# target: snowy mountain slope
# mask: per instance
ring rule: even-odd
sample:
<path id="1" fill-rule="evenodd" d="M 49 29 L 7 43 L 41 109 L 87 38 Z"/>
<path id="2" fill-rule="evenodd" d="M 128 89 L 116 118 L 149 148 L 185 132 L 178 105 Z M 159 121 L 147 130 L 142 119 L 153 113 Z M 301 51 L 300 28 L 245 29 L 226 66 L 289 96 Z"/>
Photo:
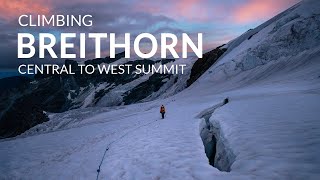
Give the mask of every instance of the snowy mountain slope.
<path id="1" fill-rule="evenodd" d="M 21 136 L 0 142 L 0 157 L 1 161 L 0 172 L 4 178 L 48 179 L 92 179 L 97 177 L 97 168 L 101 162 L 99 179 L 318 179 L 320 170 L 318 153 L 320 148 L 320 114 L 318 110 L 320 99 L 320 51 L 318 31 L 319 8 L 318 1 L 305 1 L 287 11 L 281 16 L 272 20 L 249 39 L 245 38 L 229 51 L 199 79 L 187 89 L 169 98 L 143 103 L 117 107 L 94 107 L 50 115 L 50 121 L 34 127 Z M 212 139 L 216 139 L 214 163 L 219 169 L 230 169 L 230 172 L 221 171 L 209 165 L 202 140 L 203 136 L 214 144 Z M 160 119 L 159 108 L 162 103 L 166 106 L 167 111 L 165 120 Z M 230 100 L 229 104 L 221 106 L 222 101 L 228 96 Z M 293 20 L 285 20 L 295 14 L 299 16 Z M 291 27 L 303 29 L 299 31 L 291 31 Z"/>
<path id="2" fill-rule="evenodd" d="M 254 29 L 249 31 L 227 44 L 228 50 L 218 61 L 212 68 L 208 70 L 206 78 L 215 81 L 223 81 L 237 75 L 242 72 L 253 69 L 259 66 L 263 66 L 269 63 L 275 63 L 283 60 L 286 61 L 291 61 L 298 64 L 300 60 L 294 59 L 306 51 L 312 50 L 316 51 L 320 44 L 320 19 L 319 12 L 320 3 L 316 1 L 306 1 L 296 5 Z M 260 71 L 261 75 L 265 76 L 266 71 Z M 267 73 L 271 73 L 276 72 L 276 68 L 273 72 L 268 71 Z M 258 76 L 257 71 L 254 77 Z M 301 59 L 302 62 L 305 59 Z M 284 65 L 288 62 L 285 62 Z"/>
<path id="3" fill-rule="evenodd" d="M 163 83 L 157 91 L 152 91 L 150 94 L 143 98 L 139 98 L 139 102 L 145 102 L 157 99 L 158 98 L 165 98 L 173 95 L 181 91 L 186 88 L 186 83 L 190 75 L 192 64 L 198 59 L 194 56 L 187 59 L 178 59 L 172 62 L 165 63 L 169 66 L 177 64 L 177 65 L 181 64 L 185 64 L 186 66 L 184 69 L 184 74 L 174 74 L 165 78 L 167 76 L 162 76 L 161 82 Z M 101 99 L 97 104 L 92 106 L 99 106 L 103 107 L 108 106 L 113 106 L 121 104 L 132 104 L 126 102 L 126 96 L 132 94 L 136 87 L 138 87 L 144 83 L 145 85 L 149 86 L 152 84 L 159 83 L 157 79 L 156 82 L 149 82 L 154 75 L 150 74 L 147 74 L 128 83 L 122 85 L 122 84 L 116 87 L 104 95 Z M 157 68 L 162 63 L 155 63 Z M 141 91 L 136 92 L 141 94 Z M 141 87 L 145 89 L 147 87 Z"/>

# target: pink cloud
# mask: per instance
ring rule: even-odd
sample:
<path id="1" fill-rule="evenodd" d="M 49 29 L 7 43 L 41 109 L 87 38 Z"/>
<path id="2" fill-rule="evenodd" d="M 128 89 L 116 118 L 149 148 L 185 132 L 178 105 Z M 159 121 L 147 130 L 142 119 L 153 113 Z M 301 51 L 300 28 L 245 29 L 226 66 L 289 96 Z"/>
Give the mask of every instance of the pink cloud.
<path id="1" fill-rule="evenodd" d="M 48 3 L 48 2 L 41 0 L 33 0 L 32 2 L 29 0 L 2 0 L 0 4 L 0 18 L 4 19 L 5 20 L 9 20 L 17 17 L 23 14 L 48 14 L 50 11 L 50 7 Z"/>
<path id="2" fill-rule="evenodd" d="M 207 0 L 188 0 L 164 1 L 155 1 L 141 0 L 136 4 L 135 11 L 146 12 L 153 14 L 158 14 L 173 18 L 174 19 L 180 20 L 182 19 L 192 21 L 205 21 L 209 19 L 210 17 L 210 10 L 214 7 L 209 5 Z"/>
<path id="3" fill-rule="evenodd" d="M 164 1 L 156 1 L 142 0 L 137 3 L 135 7 L 135 11 L 146 12 L 153 14 L 157 14 L 164 15 L 171 18 L 178 20 L 183 20 L 203 22 L 214 21 L 221 22 L 240 23 L 250 23 L 258 21 L 263 21 L 268 19 L 272 17 L 291 6 L 300 1 L 298 0 L 249 0 L 240 4 L 240 1 L 233 3 L 204 0 L 188 0 Z"/>
<path id="4" fill-rule="evenodd" d="M 239 23 L 248 23 L 257 21 L 262 20 L 266 20 L 272 17 L 291 6 L 300 1 L 298 0 L 263 0 L 265 1 L 257 0 L 250 0 L 246 3 L 235 8 L 233 14 L 232 13 L 233 20 L 234 22 Z"/>
<path id="5" fill-rule="evenodd" d="M 0 19 L 9 20 L 11 20 L 17 18 L 21 15 L 26 14 L 32 14 L 47 15 L 52 14 L 54 13 L 54 9 L 60 6 L 73 5 L 88 3 L 106 3 L 111 2 L 117 0 L 70 0 L 66 1 L 62 0 L 1 0 L 0 7 Z"/>

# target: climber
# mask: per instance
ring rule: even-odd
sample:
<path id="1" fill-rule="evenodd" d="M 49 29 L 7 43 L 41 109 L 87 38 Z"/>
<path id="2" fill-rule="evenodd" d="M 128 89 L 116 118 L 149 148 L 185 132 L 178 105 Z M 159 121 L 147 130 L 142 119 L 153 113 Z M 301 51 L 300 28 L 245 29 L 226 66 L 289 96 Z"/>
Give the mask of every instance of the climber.
<path id="1" fill-rule="evenodd" d="M 229 103 L 229 98 L 225 98 L 223 104 L 224 105 L 228 103 Z"/>
<path id="2" fill-rule="evenodd" d="M 160 109 L 160 112 L 162 116 L 162 119 L 164 119 L 165 112 L 165 108 L 163 104 Z"/>

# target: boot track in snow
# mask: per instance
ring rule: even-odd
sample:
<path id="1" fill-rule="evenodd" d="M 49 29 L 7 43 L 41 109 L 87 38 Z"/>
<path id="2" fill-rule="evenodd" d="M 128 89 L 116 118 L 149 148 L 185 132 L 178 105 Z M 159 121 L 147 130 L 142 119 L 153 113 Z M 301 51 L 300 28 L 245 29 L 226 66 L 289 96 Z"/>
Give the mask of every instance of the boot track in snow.
<path id="1" fill-rule="evenodd" d="M 130 130 L 125 133 L 119 138 L 109 143 L 106 148 L 103 155 L 98 167 L 97 172 L 96 180 L 100 179 L 99 178 L 100 173 L 101 169 L 101 165 L 102 165 L 106 155 L 107 151 L 110 149 L 111 145 L 118 142 L 129 134 L 141 128 L 149 125 L 158 121 L 159 120 L 157 120 L 141 125 Z"/>

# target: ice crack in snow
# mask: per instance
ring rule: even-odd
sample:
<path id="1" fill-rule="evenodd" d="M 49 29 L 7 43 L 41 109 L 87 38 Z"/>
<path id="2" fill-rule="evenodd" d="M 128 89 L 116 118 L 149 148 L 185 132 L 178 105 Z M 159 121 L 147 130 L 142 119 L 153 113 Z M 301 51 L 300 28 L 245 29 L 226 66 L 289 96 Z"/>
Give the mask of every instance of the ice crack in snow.
<path id="1" fill-rule="evenodd" d="M 221 107 L 228 103 L 228 98 L 223 102 L 213 106 L 201 112 L 197 117 L 203 119 L 204 121 L 205 122 L 200 124 L 200 135 L 204 145 L 206 155 L 209 161 L 209 164 L 215 167 L 221 171 L 223 171 L 230 172 L 232 163 L 233 163 L 234 159 L 235 156 L 227 150 L 227 148 L 225 144 L 221 138 L 221 135 L 220 128 L 215 126 L 210 122 L 210 118 L 213 114 L 213 113 L 216 109 Z"/>

